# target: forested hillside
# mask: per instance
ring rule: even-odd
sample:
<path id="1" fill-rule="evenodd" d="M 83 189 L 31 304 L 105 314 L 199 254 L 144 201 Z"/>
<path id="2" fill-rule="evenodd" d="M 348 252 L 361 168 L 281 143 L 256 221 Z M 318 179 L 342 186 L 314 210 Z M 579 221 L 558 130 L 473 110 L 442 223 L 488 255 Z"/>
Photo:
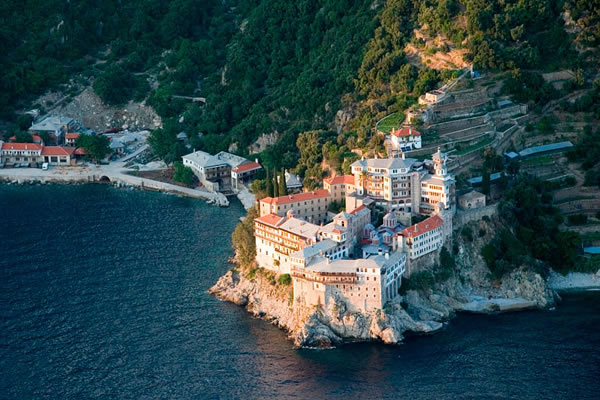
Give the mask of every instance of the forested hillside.
<path id="1" fill-rule="evenodd" d="M 596 0 L 393 0 L 385 1 L 317 0 L 108 0 L 100 2 L 88 0 L 6 0 L 0 3 L 0 114 L 6 120 L 16 119 L 14 111 L 31 105 L 35 96 L 72 78 L 87 79 L 105 102 L 117 104 L 133 99 L 146 99 L 164 120 L 164 128 L 155 134 L 162 137 L 167 155 L 176 134 L 183 130 L 190 136 L 193 146 L 212 152 L 226 149 L 232 144 L 243 155 L 260 134 L 277 132 L 278 144 L 260 154 L 263 162 L 272 167 L 296 167 L 305 140 L 297 140 L 304 131 L 314 141 L 325 144 L 323 154 L 329 163 L 339 167 L 354 156 L 348 150 L 357 147 L 381 145 L 370 134 L 376 119 L 390 112 L 405 110 L 419 95 L 458 74 L 451 70 L 442 71 L 409 62 L 404 50 L 407 43 L 422 48 L 424 43 L 414 35 L 414 29 L 425 29 L 429 36 L 442 34 L 447 44 L 427 52 L 466 49 L 465 61 L 482 70 L 509 71 L 508 90 L 523 101 L 546 102 L 556 96 L 538 78 L 538 73 L 564 68 L 582 71 L 583 76 L 597 68 L 597 46 L 600 41 L 600 2 Z M 339 133 L 333 124 L 340 109 L 348 110 L 350 119 Z M 174 96 L 199 96 L 207 99 L 204 107 Z M 303 173 L 315 164 L 303 166 Z"/>

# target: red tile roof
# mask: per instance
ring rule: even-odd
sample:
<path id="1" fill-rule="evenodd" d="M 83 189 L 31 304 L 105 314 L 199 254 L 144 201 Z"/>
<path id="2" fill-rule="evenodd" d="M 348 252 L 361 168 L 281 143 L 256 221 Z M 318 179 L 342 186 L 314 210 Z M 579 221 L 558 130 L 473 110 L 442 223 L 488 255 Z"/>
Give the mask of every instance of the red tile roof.
<path id="1" fill-rule="evenodd" d="M 78 148 L 76 148 L 74 152 L 75 155 L 83 155 L 87 154 L 86 150 L 84 148 L 80 147 Z"/>
<path id="2" fill-rule="evenodd" d="M 401 129 L 395 130 L 391 132 L 391 134 L 398 137 L 417 136 L 421 136 L 420 132 L 411 128 L 403 128 Z"/>
<path id="3" fill-rule="evenodd" d="M 76 139 L 82 134 L 78 133 L 68 133 L 65 135 L 66 139 Z"/>
<path id="4" fill-rule="evenodd" d="M 361 205 L 350 212 L 348 213 L 353 215 L 366 208 L 364 205 Z"/>
<path id="5" fill-rule="evenodd" d="M 2 146 L 2 150 L 38 150 L 42 149 L 42 145 L 41 144 L 29 143 L 3 143 Z"/>
<path id="6" fill-rule="evenodd" d="M 345 184 L 349 184 L 354 185 L 355 181 L 354 176 L 352 175 L 340 175 L 342 176 L 338 176 L 324 179 L 324 182 L 330 185 Z"/>
<path id="7" fill-rule="evenodd" d="M 255 218 L 255 221 L 268 225 L 276 227 L 281 221 L 285 219 L 286 218 L 282 217 L 272 214 L 268 214 L 261 217 L 259 217 Z"/>
<path id="8" fill-rule="evenodd" d="M 433 230 L 441 227 L 443 223 L 442 218 L 438 215 L 434 215 L 436 216 L 430 217 L 423 221 L 407 228 L 400 232 L 401 235 L 406 237 L 413 238 L 417 237 L 423 234 Z"/>
<path id="9" fill-rule="evenodd" d="M 75 149 L 71 147 L 51 146 L 44 146 L 41 154 L 45 156 L 70 156 L 74 154 Z"/>
<path id="10" fill-rule="evenodd" d="M 329 193 L 326 189 L 321 189 L 311 192 L 307 192 L 296 194 L 283 196 L 275 198 L 269 197 L 259 200 L 263 203 L 278 205 L 287 204 L 296 202 L 305 201 L 321 198 L 328 197 Z"/>
<path id="11" fill-rule="evenodd" d="M 260 164 L 256 162 L 248 162 L 233 168 L 233 172 L 239 173 L 256 169 L 258 169 L 262 168 Z"/>

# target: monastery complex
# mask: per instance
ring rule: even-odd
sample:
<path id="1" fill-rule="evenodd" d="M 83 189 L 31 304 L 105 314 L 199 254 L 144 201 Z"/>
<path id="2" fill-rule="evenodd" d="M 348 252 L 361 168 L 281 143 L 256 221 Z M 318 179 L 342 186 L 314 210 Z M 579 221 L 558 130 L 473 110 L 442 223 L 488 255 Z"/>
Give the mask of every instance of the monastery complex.
<path id="1" fill-rule="evenodd" d="M 334 299 L 341 297 L 358 311 L 370 311 L 384 308 L 385 303 L 398 295 L 403 276 L 419 258 L 439 250 L 452 232 L 452 220 L 455 209 L 455 179 L 446 171 L 447 156 L 438 149 L 431 159 L 423 162 L 407 158 L 401 153 L 396 157 L 381 159 L 361 159 L 351 165 L 352 174 L 324 179 L 323 189 L 277 197 L 267 197 L 258 201 L 259 216 L 254 220 L 254 233 L 256 244 L 256 261 L 259 267 L 281 274 L 291 274 L 295 305 L 326 306 Z M 371 217 L 374 206 L 386 213 L 378 227 Z M 328 210 L 333 202 L 346 205 L 344 211 L 335 214 Z M 424 220 L 411 225 L 412 216 Z"/>

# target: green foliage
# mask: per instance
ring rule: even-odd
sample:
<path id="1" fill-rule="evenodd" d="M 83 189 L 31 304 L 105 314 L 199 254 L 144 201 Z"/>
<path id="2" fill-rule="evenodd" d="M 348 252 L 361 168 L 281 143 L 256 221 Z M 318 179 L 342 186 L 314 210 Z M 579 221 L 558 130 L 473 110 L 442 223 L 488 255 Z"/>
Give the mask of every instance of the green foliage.
<path id="1" fill-rule="evenodd" d="M 438 282 L 444 281 L 450 278 L 453 274 L 456 268 L 456 264 L 453 255 L 449 252 L 445 246 L 441 248 L 440 257 L 440 265 L 438 269 L 435 274 L 435 280 Z"/>
<path id="2" fill-rule="evenodd" d="M 279 189 L 279 184 L 277 179 L 277 175 L 276 171 L 273 171 L 273 176 L 272 180 L 273 180 L 272 184 L 273 188 L 273 195 L 274 197 L 278 197 L 280 196 Z"/>
<path id="3" fill-rule="evenodd" d="M 29 132 L 25 131 L 17 131 L 14 136 L 15 136 L 15 141 L 18 143 L 31 143 L 33 142 L 33 138 L 31 134 Z"/>
<path id="4" fill-rule="evenodd" d="M 16 122 L 18 127 L 21 131 L 25 131 L 30 127 L 31 127 L 33 121 L 33 117 L 31 115 L 27 114 L 21 114 L 17 116 Z"/>
<path id="5" fill-rule="evenodd" d="M 329 204 L 328 209 L 331 212 L 337 213 L 336 214 L 345 210 L 345 199 L 343 199 L 339 202 L 335 201 L 333 201 Z"/>
<path id="6" fill-rule="evenodd" d="M 84 148 L 88 156 L 92 159 L 98 162 L 105 158 L 108 153 L 110 152 L 109 141 L 106 136 L 98 135 L 80 135 L 76 140 L 76 146 Z"/>
<path id="7" fill-rule="evenodd" d="M 292 279 L 290 275 L 290 274 L 285 273 L 287 274 L 281 274 L 278 278 L 278 283 L 281 285 L 289 286 L 292 282 Z"/>
<path id="8" fill-rule="evenodd" d="M 586 215 L 582 214 L 577 214 L 575 215 L 568 215 L 567 220 L 569 225 L 585 225 L 587 222 L 588 218 Z"/>
<path id="9" fill-rule="evenodd" d="M 483 171 L 482 178 L 482 193 L 486 195 L 489 195 L 490 191 L 491 181 L 490 176 L 490 172 L 486 167 Z"/>
<path id="10" fill-rule="evenodd" d="M 257 211 L 254 207 L 249 210 L 247 215 L 242 222 L 237 225 L 232 235 L 232 243 L 240 264 L 243 268 L 248 268 L 253 264 L 256 254 L 255 240 L 253 235 L 254 229 L 254 220 L 258 215 Z"/>
<path id="11" fill-rule="evenodd" d="M 382 148 L 377 139 L 370 139 L 373 122 L 389 113 L 403 114 L 419 95 L 456 76 L 456 71 L 439 71 L 409 65 L 403 49 L 410 41 L 422 49 L 425 43 L 415 38 L 412 30 L 426 23 L 432 37 L 441 32 L 454 43 L 431 51 L 467 46 L 476 67 L 512 71 L 505 90 L 518 98 L 542 103 L 557 96 L 554 88 L 526 69 L 572 67 L 580 82 L 586 75 L 587 56 L 577 56 L 560 16 L 565 7 L 584 28 L 578 36 L 585 43 L 596 43 L 598 35 L 598 1 L 568 0 L 563 3 L 551 0 L 490 1 L 470 0 L 393 0 L 379 3 L 368 0 L 349 1 L 219 0 L 177 0 L 77 1 L 49 0 L 42 5 L 6 0 L 2 5 L 0 37 L 0 115 L 9 115 L 23 99 L 54 87 L 78 73 L 95 77 L 94 90 L 109 104 L 145 99 L 164 120 L 184 118 L 178 129 L 204 135 L 189 137 L 195 147 L 215 154 L 236 142 L 243 156 L 259 134 L 277 132 L 280 140 L 260 155 L 265 168 L 294 168 L 303 151 L 295 146 L 301 132 L 327 131 L 341 106 L 350 107 L 367 98 L 372 101 L 358 106 L 357 114 L 340 135 L 325 133 L 318 141 L 327 151 L 321 155 L 336 171 L 348 170 L 350 148 Z M 301 161 L 300 172 L 314 188 L 319 177 L 316 165 Z M 600 113 L 592 94 L 566 106 Z M 158 152 L 162 159 L 177 160 L 179 151 L 166 139 Z M 205 106 L 174 96 L 205 96 Z M 156 76 L 158 88 L 151 91 L 146 76 Z"/>
<path id="12" fill-rule="evenodd" d="M 187 153 L 187 151 L 182 143 L 177 140 L 178 126 L 173 120 L 167 120 L 163 123 L 163 127 L 152 131 L 148 138 L 148 142 L 154 154 L 168 164 L 180 160 L 181 156 Z"/>
<path id="13" fill-rule="evenodd" d="M 266 196 L 271 197 L 275 196 L 274 195 L 274 190 L 273 181 L 270 175 L 269 169 L 267 167 L 266 178 L 266 186 L 265 191 Z"/>
<path id="14" fill-rule="evenodd" d="M 416 290 L 425 291 L 430 289 L 434 286 L 435 280 L 433 274 L 429 271 L 420 271 L 411 274 L 410 279 L 405 279 L 402 285 L 403 292 L 410 290 Z"/>
<path id="15" fill-rule="evenodd" d="M 278 176 L 279 182 L 278 181 L 279 190 L 279 194 L 280 196 L 284 196 L 288 194 L 285 178 L 285 173 L 283 169 Z"/>
<path id="16" fill-rule="evenodd" d="M 195 176 L 191 168 L 183 165 L 183 163 L 178 161 L 174 163 L 174 175 L 173 179 L 175 182 L 179 182 L 189 186 L 193 184 L 195 179 Z"/>
<path id="17" fill-rule="evenodd" d="M 577 250 L 580 246 L 581 238 L 576 232 L 558 230 L 563 218 L 558 209 L 549 204 L 542 203 L 541 197 L 548 190 L 542 182 L 533 177 L 523 176 L 505 194 L 505 198 L 500 205 L 500 215 L 505 224 L 513 229 L 514 233 L 507 229 L 501 230 L 492 241 L 482 249 L 482 253 L 493 275 L 498 278 L 524 263 L 530 257 L 536 258 L 545 262 L 554 269 L 561 272 L 568 271 L 574 268 L 578 261 Z"/>
<path id="18" fill-rule="evenodd" d="M 108 67 L 105 72 L 98 76 L 94 82 L 93 87 L 94 91 L 100 96 L 105 103 L 115 105 L 122 104 L 133 98 L 138 83 L 132 73 L 125 70 L 118 65 L 113 64 Z"/>
<path id="19" fill-rule="evenodd" d="M 268 197 L 267 188 L 267 184 L 268 180 L 266 179 L 255 179 L 251 184 L 250 189 L 255 195 L 257 199 L 261 199 L 267 197 Z"/>
<path id="20" fill-rule="evenodd" d="M 461 231 L 461 235 L 470 242 L 472 242 L 474 238 L 473 237 L 473 232 L 471 227 L 469 226 L 464 226 Z"/>
<path id="21" fill-rule="evenodd" d="M 576 143 L 575 148 L 568 156 L 572 159 L 581 162 L 582 168 L 586 170 L 590 170 L 595 166 L 600 163 L 600 127 L 594 128 L 590 125 L 586 125 L 583 131 L 583 135 L 579 135 L 579 141 Z M 588 183 L 596 184 L 594 181 L 593 177 L 587 178 Z M 596 176 L 600 175 L 596 172 Z"/>

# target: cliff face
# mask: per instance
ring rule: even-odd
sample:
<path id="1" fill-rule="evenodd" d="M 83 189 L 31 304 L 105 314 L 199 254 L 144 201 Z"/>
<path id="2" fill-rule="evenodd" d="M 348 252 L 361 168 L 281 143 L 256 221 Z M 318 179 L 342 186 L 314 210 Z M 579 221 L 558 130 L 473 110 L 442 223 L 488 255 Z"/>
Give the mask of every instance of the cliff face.
<path id="1" fill-rule="evenodd" d="M 230 301 L 242 306 L 255 315 L 261 317 L 286 330 L 296 346 L 329 347 L 352 341 L 376 340 L 391 344 L 400 343 L 407 333 L 427 334 L 437 331 L 458 311 L 479 312 L 491 312 L 508 311 L 527 308 L 540 308 L 552 305 L 557 297 L 553 291 L 547 288 L 545 280 L 526 265 L 499 280 L 493 282 L 479 250 L 494 229 L 493 224 L 473 223 L 474 228 L 486 230 L 486 235 L 468 240 L 455 233 L 455 243 L 446 243 L 450 249 L 457 248 L 456 268 L 451 277 L 428 288 L 407 291 L 403 296 L 399 296 L 380 311 L 365 313 L 356 312 L 340 297 L 326 307 L 294 306 L 291 302 L 293 298 L 292 287 L 276 283 L 271 276 L 260 273 L 251 276 L 246 272 L 240 272 L 235 269 L 227 272 L 209 291 L 223 300 Z M 435 270 L 435 254 L 429 262 L 418 268 Z"/>

